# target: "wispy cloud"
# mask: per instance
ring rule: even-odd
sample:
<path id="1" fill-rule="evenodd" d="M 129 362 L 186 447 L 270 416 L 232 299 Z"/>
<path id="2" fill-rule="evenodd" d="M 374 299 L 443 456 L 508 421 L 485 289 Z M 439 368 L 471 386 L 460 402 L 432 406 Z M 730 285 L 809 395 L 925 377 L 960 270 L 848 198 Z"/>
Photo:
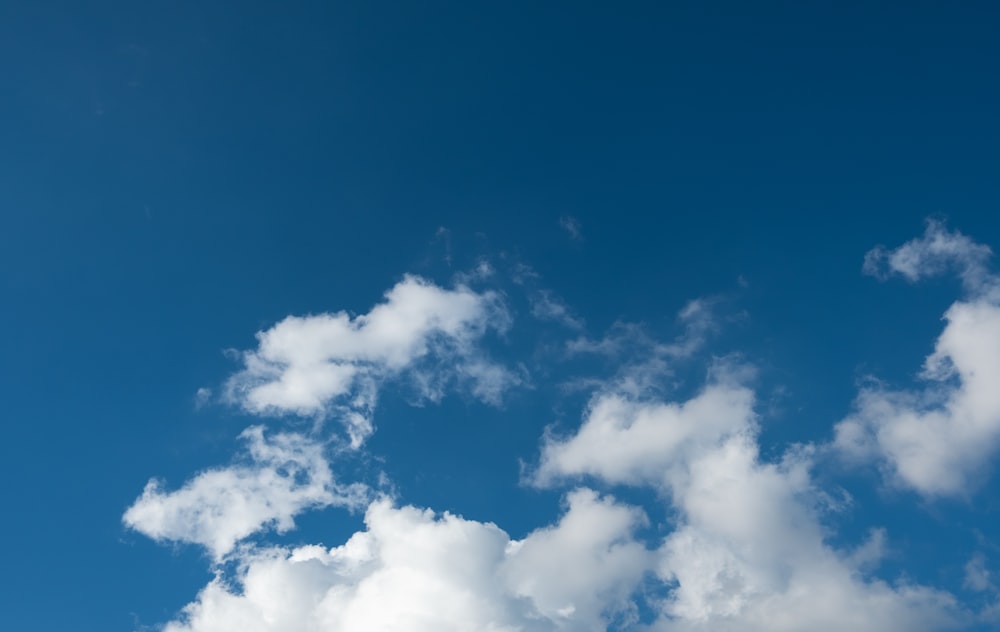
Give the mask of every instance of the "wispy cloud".
<path id="1" fill-rule="evenodd" d="M 583 237 L 581 225 L 579 221 L 576 217 L 569 215 L 562 215 L 559 219 L 559 225 L 573 241 L 582 241 Z"/>
<path id="2" fill-rule="evenodd" d="M 567 342 L 567 351 L 572 354 L 595 354 L 621 358 L 627 357 L 631 363 L 637 354 L 643 351 L 648 354 L 670 359 L 681 359 L 689 357 L 702 348 L 711 332 L 719 328 L 719 319 L 716 309 L 720 301 L 719 297 L 706 297 L 689 301 L 677 314 L 677 320 L 683 330 L 672 342 L 662 342 L 657 340 L 648 332 L 647 327 L 640 323 L 616 322 L 600 339 L 593 339 L 583 335 Z"/>
<path id="3" fill-rule="evenodd" d="M 573 330 L 582 330 L 585 325 L 583 319 L 573 313 L 570 308 L 550 290 L 542 289 L 529 295 L 532 316 L 540 320 L 555 322 Z"/>
<path id="4" fill-rule="evenodd" d="M 605 357 L 611 365 L 617 367 L 617 374 L 613 381 L 615 390 L 636 394 L 647 392 L 667 383 L 680 364 L 691 360 L 704 349 L 712 333 L 720 328 L 722 323 L 730 319 L 719 316 L 719 307 L 722 297 L 705 297 L 690 301 L 677 313 L 677 323 L 682 331 L 672 340 L 665 342 L 656 338 L 646 324 L 618 321 L 600 338 L 592 338 L 582 334 L 566 342 L 565 349 L 570 358 L 583 355 L 596 355 Z M 569 384 L 579 384 L 589 388 L 603 386 L 604 382 L 590 378 L 578 378 Z"/>
<path id="5" fill-rule="evenodd" d="M 985 558 L 980 552 L 969 559 L 964 568 L 964 578 L 963 585 L 967 588 L 974 591 L 981 592 L 992 590 L 996 590 L 991 578 L 991 572 L 986 568 Z"/>
<path id="6" fill-rule="evenodd" d="M 996 278 L 988 272 L 988 263 L 993 253 L 988 246 L 976 243 L 968 237 L 956 231 L 949 231 L 942 221 L 928 219 L 924 235 L 889 251 L 883 246 L 877 246 L 865 255 L 863 267 L 864 273 L 883 280 L 897 273 L 910 281 L 915 282 L 928 277 L 937 276 L 952 270 L 960 277 L 968 289 L 977 293 L 996 286 Z"/>

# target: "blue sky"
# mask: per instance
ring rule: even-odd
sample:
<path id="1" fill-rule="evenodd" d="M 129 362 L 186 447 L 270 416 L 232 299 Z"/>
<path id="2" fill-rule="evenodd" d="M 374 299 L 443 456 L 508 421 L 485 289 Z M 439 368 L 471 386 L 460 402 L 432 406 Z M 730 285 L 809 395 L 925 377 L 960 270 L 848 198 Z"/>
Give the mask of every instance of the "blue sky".
<path id="1" fill-rule="evenodd" d="M 1000 452 L 1000 276 L 990 249 L 1000 248 L 998 10 L 989 3 L 870 3 L 835 6 L 728 3 L 133 3 L 0 3 L 0 262 L 4 439 L 0 444 L 7 549 L 1 589 L 3 629 L 201 632 L 240 630 L 989 630 L 1000 617 L 997 456 Z"/>

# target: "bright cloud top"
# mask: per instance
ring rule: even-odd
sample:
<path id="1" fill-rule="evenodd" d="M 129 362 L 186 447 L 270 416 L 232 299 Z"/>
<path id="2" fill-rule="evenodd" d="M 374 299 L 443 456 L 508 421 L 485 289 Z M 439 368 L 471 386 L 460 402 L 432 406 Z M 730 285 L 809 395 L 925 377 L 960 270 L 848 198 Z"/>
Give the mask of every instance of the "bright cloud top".
<path id="1" fill-rule="evenodd" d="M 365 314 L 352 317 L 343 311 L 303 317 L 289 316 L 270 329 L 257 334 L 258 349 L 243 353 L 244 369 L 229 380 L 227 391 L 231 400 L 253 414 L 337 415 L 346 423 L 353 447 L 358 447 L 373 430 L 371 418 L 381 381 L 407 371 L 420 397 L 439 398 L 450 379 L 460 382 L 482 400 L 496 404 L 504 391 L 519 380 L 516 375 L 485 358 L 475 344 L 488 329 L 504 330 L 510 320 L 496 292 L 477 293 L 464 286 L 446 290 L 415 276 L 407 276 L 386 293 L 384 301 Z"/>
<path id="2" fill-rule="evenodd" d="M 323 447 L 300 434 L 283 433 L 266 436 L 262 427 L 254 426 L 240 435 L 247 443 L 249 458 L 246 463 L 205 471 L 195 477 L 178 490 L 170 492 L 162 491 L 160 482 L 151 479 L 142 494 L 123 515 L 124 524 L 158 541 L 185 542 L 204 545 L 217 560 L 229 553 L 238 541 L 262 529 L 270 528 L 283 532 L 295 527 L 293 517 L 304 510 L 333 506 L 364 506 L 367 489 L 359 484 L 344 486 L 338 484 L 323 453 Z"/>
<path id="3" fill-rule="evenodd" d="M 865 388 L 858 397 L 855 412 L 836 427 L 836 445 L 848 458 L 879 461 L 891 481 L 930 496 L 964 496 L 978 485 L 1000 445 L 1000 337 L 1000 295 L 996 276 L 987 273 L 986 262 L 991 250 L 956 232 L 946 232 L 940 224 L 930 223 L 925 235 L 892 251 L 872 251 L 867 260 L 884 259 L 892 270 L 913 280 L 948 270 L 948 264 L 954 264 L 972 296 L 954 303 L 945 314 L 946 325 L 922 370 L 923 387 L 913 390 L 894 390 L 877 386 Z"/>
<path id="4" fill-rule="evenodd" d="M 864 579 L 861 566 L 878 557 L 877 545 L 864 548 L 864 552 L 835 550 L 827 546 L 821 520 L 826 497 L 811 481 L 812 447 L 800 446 L 789 450 L 779 461 L 770 463 L 760 460 L 753 392 L 744 382 L 750 371 L 716 368 L 704 389 L 687 402 L 640 401 L 631 396 L 612 392 L 596 396 L 583 423 L 573 436 L 545 441 L 536 480 L 543 484 L 585 475 L 610 483 L 650 486 L 666 499 L 677 524 L 657 549 L 655 574 L 669 592 L 659 604 L 660 614 L 655 630 L 888 630 L 935 629 L 950 622 L 952 601 L 948 595 L 925 588 Z"/>
<path id="5" fill-rule="evenodd" d="M 210 583 L 184 611 L 182 620 L 167 625 L 164 632 L 219 632 L 238 629 L 247 632 L 368 632 L 375 629 L 417 632 L 481 631 L 498 632 L 600 629 L 606 625 L 605 615 L 630 617 L 629 594 L 650 563 L 648 554 L 629 534 L 643 520 L 642 513 L 584 489 L 569 494 L 567 512 L 556 525 L 533 532 L 522 541 L 513 541 L 497 526 L 410 507 L 397 508 L 383 499 L 372 504 L 366 513 L 366 531 L 358 532 L 340 547 L 307 546 L 291 550 L 276 548 L 261 549 L 248 558 L 239 578 L 242 589 L 238 594 L 220 578 Z"/>
<path id="6" fill-rule="evenodd" d="M 695 450 L 714 444 L 724 435 L 747 430 L 752 422 L 753 391 L 738 384 L 712 383 L 693 399 L 683 403 L 663 402 L 639 402 L 628 395 L 616 392 L 603 393 L 592 401 L 584 423 L 575 435 L 564 440 L 548 439 L 543 446 L 540 467 L 534 478 L 539 484 L 549 485 L 562 476 L 589 475 L 614 483 L 634 484 L 663 482 L 667 469 L 683 465 L 684 458 Z"/>

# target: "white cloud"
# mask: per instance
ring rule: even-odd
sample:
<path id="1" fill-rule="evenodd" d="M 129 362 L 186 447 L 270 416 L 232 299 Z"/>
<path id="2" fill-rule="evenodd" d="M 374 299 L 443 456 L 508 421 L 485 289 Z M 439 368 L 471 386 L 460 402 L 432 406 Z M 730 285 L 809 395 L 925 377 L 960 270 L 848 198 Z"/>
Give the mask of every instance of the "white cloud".
<path id="1" fill-rule="evenodd" d="M 901 583 L 895 586 L 863 576 L 863 568 L 878 551 L 842 552 L 827 546 L 808 470 L 811 465 L 808 452 L 790 452 L 780 463 L 762 463 L 752 435 L 727 438 L 718 447 L 692 459 L 685 477 L 673 476 L 670 485 L 673 507 L 680 515 L 680 527 L 664 540 L 659 576 L 676 586 L 664 602 L 659 630 L 812 631 L 852 630 L 877 632 L 945 629 L 954 622 L 956 607 L 951 596 L 928 588 Z"/>
<path id="2" fill-rule="evenodd" d="M 154 480 L 125 515 L 128 525 L 156 539 L 199 543 L 237 562 L 234 578 L 218 575 L 164 632 L 568 631 L 613 629 L 743 632 L 940 630 L 971 620 L 950 594 L 906 581 L 874 577 L 891 533 L 875 527 L 864 542 L 842 550 L 832 546 L 824 517 L 831 504 L 812 479 L 816 448 L 796 444 L 774 459 L 761 457 L 752 369 L 719 359 L 701 390 L 685 401 L 665 401 L 656 395 L 668 361 L 696 354 L 716 322 L 709 303 L 693 301 L 679 314 L 686 332 L 671 344 L 654 343 L 640 327 L 595 343 L 580 337 L 576 351 L 631 357 L 638 345 L 649 352 L 602 387 L 590 401 L 579 429 L 567 436 L 545 435 L 531 482 L 540 486 L 577 485 L 582 478 L 652 490 L 664 505 L 665 521 L 651 526 L 644 511 L 582 487 L 567 494 L 562 518 L 515 541 L 497 525 L 378 500 L 368 506 L 365 529 L 336 547 L 233 547 L 242 539 L 264 528 L 289 529 L 300 510 L 360 502 L 364 489 L 337 486 L 320 447 L 298 434 L 265 438 L 261 429 L 248 430 L 252 463 L 202 473 L 176 492 L 162 492 Z M 259 348 L 244 355 L 245 369 L 229 381 L 229 395 L 249 412 L 264 414 L 339 415 L 346 418 L 356 448 L 371 431 L 370 416 L 383 381 L 406 377 L 422 398 L 435 400 L 456 383 L 487 402 L 496 402 L 521 377 L 485 358 L 475 343 L 489 328 L 505 329 L 508 317 L 496 294 L 443 289 L 407 276 L 370 313 L 353 318 L 343 313 L 287 319 L 259 335 Z M 926 236 L 901 249 L 870 254 L 865 269 L 874 274 L 898 273 L 912 279 L 953 267 L 959 270 L 973 296 L 948 310 L 947 325 L 924 369 L 927 388 L 910 392 L 871 387 L 860 395 L 856 414 L 837 425 L 837 445 L 845 455 L 881 461 L 897 480 L 928 494 L 959 493 L 986 466 L 1000 438 L 1000 353 L 1000 307 L 991 295 L 994 284 L 983 268 L 988 252 L 932 223 Z M 966 587 L 977 590 L 993 589 L 983 563 L 966 566 Z"/>
<path id="3" fill-rule="evenodd" d="M 245 368 L 230 379 L 227 388 L 229 398 L 253 414 L 337 415 L 346 423 L 353 447 L 358 447 L 372 432 L 371 416 L 381 382 L 413 368 L 420 371 L 419 362 L 436 358 L 436 374 L 427 376 L 427 367 L 413 379 L 418 384 L 441 384 L 452 378 L 467 384 L 473 393 L 495 402 L 506 388 L 519 382 L 519 377 L 486 360 L 475 344 L 488 329 L 504 330 L 510 322 L 499 296 L 493 292 L 477 293 L 462 285 L 448 291 L 415 276 L 408 276 L 386 293 L 386 300 L 366 314 L 352 317 L 343 311 L 303 317 L 290 316 L 268 330 L 257 334 L 259 348 L 243 353 Z M 429 389 L 427 394 L 441 390 Z"/>
<path id="4" fill-rule="evenodd" d="M 885 528 L 875 528 L 870 530 L 868 538 L 852 551 L 845 560 L 849 566 L 865 572 L 873 570 L 878 567 L 886 554 L 887 542 L 887 536 Z"/>
<path id="5" fill-rule="evenodd" d="M 535 481 L 544 485 L 588 475 L 615 484 L 645 485 L 656 489 L 667 504 L 675 525 L 660 547 L 656 574 L 669 593 L 656 605 L 660 614 L 655 630 L 855 630 L 890 631 L 942 629 L 953 622 L 956 610 L 952 596 L 926 588 L 902 583 L 894 586 L 863 574 L 872 567 L 883 545 L 880 534 L 855 551 L 838 551 L 828 546 L 822 520 L 823 493 L 813 487 L 810 473 L 814 450 L 809 446 L 792 447 L 777 463 L 760 460 L 753 392 L 744 385 L 747 371 L 719 369 L 702 392 L 682 404 L 643 400 L 613 392 L 601 393 L 592 403 L 578 432 L 564 439 L 546 439 Z"/>
<path id="6" fill-rule="evenodd" d="M 683 463 L 683 459 L 694 450 L 701 450 L 707 445 L 714 445 L 722 435 L 743 430 L 752 415 L 753 393 L 747 387 L 722 384 L 710 384 L 698 395 L 685 403 L 638 402 L 627 396 L 614 393 L 600 395 L 591 403 L 584 423 L 575 435 L 565 440 L 550 438 L 544 444 L 536 481 L 546 486 L 566 476 L 591 475 L 615 483 L 635 484 L 658 483 L 663 480 L 667 469 Z"/>
<path id="7" fill-rule="evenodd" d="M 651 555 L 642 544 L 633 539 L 633 529 L 646 523 L 646 516 L 637 508 L 620 505 L 587 489 L 578 489 L 567 496 L 568 510 L 557 525 L 537 530 L 523 540 L 511 543 L 502 575 L 515 595 L 530 599 L 538 613 L 555 622 L 565 622 L 572 629 L 599 629 L 605 626 L 604 614 L 613 613 L 628 622 L 634 608 L 630 596 L 644 574 L 651 566 Z"/>
<path id="8" fill-rule="evenodd" d="M 948 594 L 902 582 L 893 585 L 864 575 L 884 550 L 884 533 L 879 531 L 855 550 L 840 551 L 828 546 L 820 512 L 822 495 L 811 482 L 812 449 L 805 445 L 792 449 L 778 462 L 762 462 L 757 445 L 752 393 L 740 380 L 747 372 L 719 370 L 702 392 L 686 403 L 636 402 L 608 392 L 596 398 L 577 436 L 545 444 L 542 469 L 552 480 L 590 474 L 610 482 L 647 485 L 659 491 L 672 517 L 672 528 L 657 547 L 648 548 L 635 533 L 648 522 L 643 512 L 583 488 L 566 495 L 567 509 L 557 524 L 540 528 L 515 542 L 498 526 L 378 500 L 368 507 L 365 529 L 331 550 L 320 547 L 243 549 L 235 582 L 217 576 L 164 632 L 346 632 L 374 630 L 427 631 L 566 631 L 616 629 L 757 631 L 846 630 L 881 632 L 946 629 L 960 616 L 954 601 Z M 650 625 L 638 623 L 641 599 L 659 615 Z M 573 445 L 573 458 L 558 448 Z"/>
<path id="9" fill-rule="evenodd" d="M 924 235 L 893 250 L 887 250 L 880 245 L 866 254 L 863 267 L 864 273 L 883 279 L 896 273 L 913 282 L 953 270 L 960 276 L 969 290 L 980 291 L 995 283 L 987 271 L 986 265 L 993 253 L 988 246 L 976 243 L 966 236 L 956 231 L 948 231 L 942 222 L 929 220 Z"/>
<path id="10" fill-rule="evenodd" d="M 628 594 L 649 565 L 651 553 L 630 539 L 631 530 L 643 520 L 641 514 L 585 489 L 569 494 L 567 512 L 557 525 L 531 533 L 523 540 L 514 542 L 497 526 L 410 507 L 397 508 L 384 499 L 371 504 L 366 515 L 367 529 L 352 536 L 345 544 L 328 550 L 319 546 L 261 549 L 248 554 L 239 573 L 238 587 L 215 578 L 184 611 L 180 619 L 167 625 L 164 632 L 367 632 L 374 630 L 417 632 L 470 632 L 594 630 L 607 628 L 606 616 L 629 610 Z"/>
<path id="11" fill-rule="evenodd" d="M 205 546 L 216 559 L 220 559 L 231 551 L 238 541 L 263 529 L 273 528 L 281 533 L 294 527 L 293 517 L 304 510 L 334 505 L 356 507 L 365 501 L 366 489 L 359 485 L 343 486 L 336 483 L 323 452 L 323 446 L 299 434 L 283 433 L 266 436 L 262 427 L 256 425 L 240 435 L 248 443 L 249 463 L 204 471 L 175 491 L 162 491 L 160 482 L 151 479 L 142 494 L 124 514 L 123 523 L 155 540 L 193 543 Z"/>
<path id="12" fill-rule="evenodd" d="M 892 482 L 911 488 L 926 496 L 966 496 L 982 481 L 1000 445 L 1000 362 L 1000 296 L 992 289 L 997 287 L 996 278 L 988 275 L 983 267 L 990 250 L 957 233 L 945 233 L 939 225 L 931 224 L 926 235 L 886 255 L 893 268 L 913 279 L 944 270 L 944 263 L 957 263 L 967 286 L 975 292 L 971 298 L 954 303 L 945 314 L 946 326 L 937 341 L 934 352 L 925 360 L 921 387 L 913 390 L 894 390 L 878 385 L 863 388 L 855 402 L 855 411 L 836 426 L 835 446 L 847 457 L 856 460 L 878 460 Z"/>

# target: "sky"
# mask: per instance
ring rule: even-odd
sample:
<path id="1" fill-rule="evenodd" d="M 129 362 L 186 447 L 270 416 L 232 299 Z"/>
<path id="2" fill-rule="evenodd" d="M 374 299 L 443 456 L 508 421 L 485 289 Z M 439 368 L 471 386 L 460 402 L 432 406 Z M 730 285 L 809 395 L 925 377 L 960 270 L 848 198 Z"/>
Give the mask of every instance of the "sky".
<path id="1" fill-rule="evenodd" d="M 483 2 L 6 2 L 0 4 L 0 235 L 0 389 L 3 568 L 0 578 L 0 627 L 11 630 L 133 632 L 407 632 L 993 630 L 1000 621 L 1000 290 L 1000 118 L 1000 12 L 994 3 Z"/>

